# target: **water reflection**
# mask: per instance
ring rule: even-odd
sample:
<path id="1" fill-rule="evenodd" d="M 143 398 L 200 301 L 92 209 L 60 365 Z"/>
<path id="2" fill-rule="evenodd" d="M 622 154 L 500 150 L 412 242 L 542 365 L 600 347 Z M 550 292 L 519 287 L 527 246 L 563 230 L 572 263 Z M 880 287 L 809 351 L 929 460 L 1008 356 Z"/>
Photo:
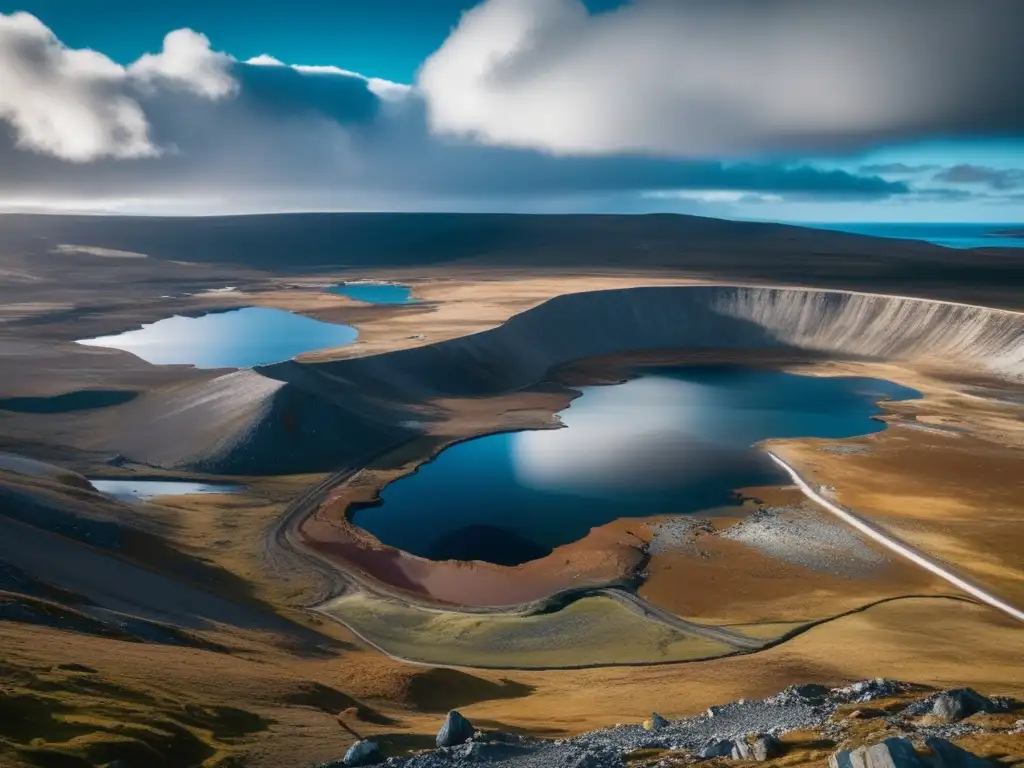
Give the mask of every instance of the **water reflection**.
<path id="1" fill-rule="evenodd" d="M 876 379 L 815 377 L 733 366 L 702 366 L 658 371 L 616 386 L 589 387 L 560 415 L 567 428 L 488 436 L 452 446 L 416 472 L 389 485 L 381 493 L 382 505 L 357 511 L 352 519 L 388 544 L 433 559 L 479 559 L 511 565 L 546 553 L 556 546 L 582 538 L 593 527 L 621 517 L 694 512 L 734 504 L 734 488 L 786 481 L 764 453 L 750 446 L 770 437 L 845 437 L 878 431 L 884 424 L 869 417 L 880 412 L 878 400 L 919 397 L 914 390 Z"/>
<path id="2" fill-rule="evenodd" d="M 185 481 L 163 480 L 112 480 L 90 479 L 90 483 L 98 491 L 114 498 L 124 500 L 147 499 L 162 496 L 200 494 L 212 494 L 237 493 L 243 490 L 242 486 L 223 483 L 208 483 Z"/>
<path id="3" fill-rule="evenodd" d="M 404 285 L 391 283 L 370 283 L 358 282 L 356 283 L 344 283 L 328 290 L 332 292 L 365 303 L 386 305 L 391 304 L 405 304 L 418 303 L 418 299 L 412 297 L 410 288 Z"/>
<path id="4" fill-rule="evenodd" d="M 173 316 L 125 333 L 78 341 L 84 345 L 117 348 L 131 353 L 152 364 L 188 364 L 199 368 L 246 367 L 283 361 L 307 351 L 342 346 L 352 343 L 357 337 L 357 330 L 347 325 L 326 323 L 278 309 L 255 307 L 207 314 L 199 317 Z"/>

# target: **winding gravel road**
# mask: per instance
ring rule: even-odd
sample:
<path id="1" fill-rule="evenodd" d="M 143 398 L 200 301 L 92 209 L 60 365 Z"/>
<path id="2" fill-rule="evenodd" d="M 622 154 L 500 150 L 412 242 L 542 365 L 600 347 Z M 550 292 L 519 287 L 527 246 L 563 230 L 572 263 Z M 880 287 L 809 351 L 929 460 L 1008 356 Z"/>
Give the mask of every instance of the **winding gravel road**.
<path id="1" fill-rule="evenodd" d="M 297 560 L 323 577 L 323 587 L 309 602 L 309 608 L 326 617 L 343 624 L 369 644 L 388 655 L 398 659 L 368 638 L 362 636 L 342 618 L 322 610 L 326 602 L 354 588 L 386 600 L 396 600 L 428 610 L 441 610 L 439 606 L 393 590 L 344 569 L 334 562 L 304 545 L 298 533 L 299 525 L 318 509 L 333 488 L 354 476 L 360 469 L 348 468 L 326 477 L 305 491 L 288 505 L 279 520 L 268 532 L 265 542 L 266 557 L 271 564 L 284 569 L 294 568 Z M 493 607 L 465 607 L 458 609 L 464 613 L 515 616 L 531 615 L 590 596 L 603 596 L 613 599 L 646 618 L 685 632 L 728 645 L 737 653 L 751 653 L 776 644 L 785 638 L 769 641 L 751 638 L 725 628 L 692 623 L 646 601 L 634 592 L 615 585 L 564 590 L 540 601 L 521 605 Z M 935 559 L 893 536 L 883 529 L 822 496 L 789 464 L 769 450 L 768 455 L 784 470 L 807 497 L 861 533 L 940 577 L 975 598 L 1023 622 L 1024 612 L 959 576 Z M 367 458 L 361 464 L 398 447 L 397 443 Z M 414 664 L 414 659 L 400 659 Z"/>
<path id="2" fill-rule="evenodd" d="M 931 572 L 970 595 L 1020 621 L 1024 621 L 1023 611 L 958 575 L 936 559 L 907 543 L 893 536 L 881 527 L 870 522 L 823 496 L 800 475 L 798 471 L 773 452 L 767 451 L 769 457 L 784 470 L 807 497 L 860 532 L 894 552 Z"/>
<path id="3" fill-rule="evenodd" d="M 309 603 L 310 608 L 355 630 L 338 617 L 317 609 L 334 597 L 354 588 L 385 599 L 395 600 L 437 611 L 438 606 L 420 602 L 411 596 L 393 591 L 341 568 L 337 564 L 305 546 L 298 534 L 299 527 L 324 501 L 332 489 L 357 473 L 359 469 L 346 469 L 328 476 L 309 488 L 289 504 L 278 521 L 268 532 L 265 542 L 267 560 L 281 568 L 281 558 L 298 559 L 312 568 L 324 578 L 324 587 Z M 493 615 L 531 615 L 590 596 L 605 596 L 613 599 L 647 619 L 660 622 L 675 629 L 725 644 L 739 652 L 749 652 L 762 648 L 766 642 L 723 628 L 690 622 L 650 603 L 627 589 L 610 585 L 562 590 L 543 600 L 520 605 L 493 607 L 461 607 L 460 612 Z M 377 647 L 372 641 L 364 637 L 365 641 Z M 451 606 L 443 610 L 455 610 Z"/>

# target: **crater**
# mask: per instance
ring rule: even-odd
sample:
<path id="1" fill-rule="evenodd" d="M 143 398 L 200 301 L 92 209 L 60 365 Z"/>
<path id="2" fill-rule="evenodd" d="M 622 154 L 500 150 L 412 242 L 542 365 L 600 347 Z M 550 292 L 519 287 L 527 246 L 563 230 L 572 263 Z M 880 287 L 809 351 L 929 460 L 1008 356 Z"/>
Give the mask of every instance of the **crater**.
<path id="1" fill-rule="evenodd" d="M 383 543 L 430 560 L 476 560 L 512 566 L 550 554 L 555 548 L 584 538 L 592 529 L 622 518 L 703 513 L 727 514 L 740 503 L 736 489 L 787 483 L 787 477 L 754 444 L 769 438 L 847 438 L 883 430 L 878 401 L 919 398 L 917 391 L 879 379 L 808 376 L 737 365 L 701 365 L 640 371 L 634 379 L 611 386 L 582 387 L 582 395 L 560 414 L 564 428 L 489 435 L 455 444 L 415 471 L 382 489 L 379 503 L 356 510 L 350 519 Z"/>

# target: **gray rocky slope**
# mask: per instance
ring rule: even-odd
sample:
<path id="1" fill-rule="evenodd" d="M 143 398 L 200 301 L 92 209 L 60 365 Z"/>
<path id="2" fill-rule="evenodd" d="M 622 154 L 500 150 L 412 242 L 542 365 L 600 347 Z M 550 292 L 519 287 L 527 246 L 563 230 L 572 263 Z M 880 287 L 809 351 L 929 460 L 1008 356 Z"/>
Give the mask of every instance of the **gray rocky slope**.
<path id="1" fill-rule="evenodd" d="M 414 406 L 436 397 L 482 396 L 519 389 L 542 380 L 552 367 L 581 358 L 649 349 L 777 350 L 783 354 L 820 356 L 834 359 L 923 360 L 1008 380 L 1024 379 L 1024 313 L 913 298 L 812 289 L 711 285 L 608 290 L 561 295 L 514 316 L 496 328 L 415 348 L 324 363 L 303 364 L 292 361 L 234 373 L 202 383 L 157 391 L 117 409 L 116 424 L 97 428 L 103 447 L 152 466 L 230 474 L 283 474 L 340 467 L 374 445 L 392 443 L 403 436 L 402 424 L 414 418 Z"/>
<path id="2" fill-rule="evenodd" d="M 563 740 L 539 740 L 509 734 L 478 732 L 466 742 L 407 757 L 378 758 L 382 765 L 405 768 L 447 768 L 478 765 L 525 768 L 624 768 L 626 756 L 647 749 L 673 750 L 678 758 L 692 763 L 715 757 L 754 760 L 772 759 L 783 749 L 776 738 L 794 730 L 817 729 L 827 738 L 842 742 L 847 721 L 832 718 L 841 705 L 866 704 L 876 700 L 904 695 L 916 688 L 910 684 L 877 678 L 834 689 L 812 684 L 791 687 L 766 699 L 740 701 L 710 708 L 698 716 L 666 721 L 658 715 L 643 725 L 618 725 Z M 838 750 L 831 761 L 838 766 L 924 768 L 930 764 L 913 755 L 913 746 L 957 757 L 965 765 L 986 765 L 984 761 L 946 746 L 949 740 L 985 730 L 983 725 L 963 721 L 976 712 L 1009 712 L 1020 708 L 1020 702 L 1002 698 L 986 698 L 966 688 L 921 696 L 896 711 L 882 715 L 895 736 L 866 749 Z M 361 764 L 342 760 L 327 764 L 332 768 Z"/>

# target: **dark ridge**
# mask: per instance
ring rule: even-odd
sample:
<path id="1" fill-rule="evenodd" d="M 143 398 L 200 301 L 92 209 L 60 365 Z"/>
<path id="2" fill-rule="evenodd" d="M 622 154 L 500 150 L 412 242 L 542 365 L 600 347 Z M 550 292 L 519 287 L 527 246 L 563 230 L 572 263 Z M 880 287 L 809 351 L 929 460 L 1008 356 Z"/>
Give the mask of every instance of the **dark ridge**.
<path id="1" fill-rule="evenodd" d="M 61 244 L 85 245 L 144 253 L 155 259 L 234 265 L 296 274 L 323 269 L 422 266 L 472 260 L 477 266 L 586 269 L 680 270 L 728 280 L 765 280 L 857 290 L 872 290 L 1018 307 L 1024 280 L 1024 260 L 984 251 L 960 251 L 918 241 L 898 240 L 772 223 L 732 221 L 674 214 L 624 215 L 556 215 L 405 213 L 309 213 L 214 217 L 114 217 L 11 214 L 0 216 L 0 251 L 42 255 Z"/>

